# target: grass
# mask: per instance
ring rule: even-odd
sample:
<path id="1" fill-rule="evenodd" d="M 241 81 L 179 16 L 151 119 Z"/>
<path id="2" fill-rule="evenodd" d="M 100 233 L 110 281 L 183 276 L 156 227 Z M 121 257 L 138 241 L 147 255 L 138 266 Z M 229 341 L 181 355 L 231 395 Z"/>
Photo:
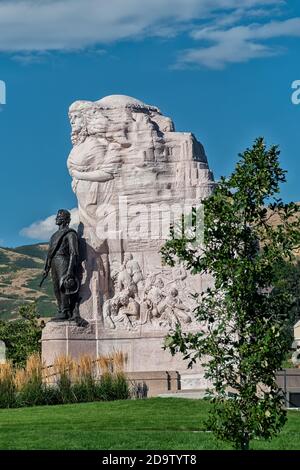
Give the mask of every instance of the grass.
<path id="1" fill-rule="evenodd" d="M 231 449 L 231 445 L 216 440 L 212 433 L 204 432 L 204 424 L 210 405 L 208 401 L 173 398 L 154 398 L 145 400 L 130 400 L 81 404 L 37 407 L 29 408 L 0 410 L 0 449 L 18 449 L 87 450 L 91 449 L 122 450 L 142 449 L 147 450 L 212 450 Z M 281 434 L 270 442 L 252 442 L 252 448 L 257 449 L 300 450 L 300 412 L 290 410 L 288 422 Z"/>

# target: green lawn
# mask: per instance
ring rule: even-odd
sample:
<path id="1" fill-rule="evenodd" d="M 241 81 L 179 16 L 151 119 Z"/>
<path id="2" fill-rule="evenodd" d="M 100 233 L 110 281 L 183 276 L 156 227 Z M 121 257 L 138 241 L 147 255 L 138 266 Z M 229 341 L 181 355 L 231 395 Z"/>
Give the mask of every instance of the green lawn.
<path id="1" fill-rule="evenodd" d="M 169 398 L 155 398 L 153 399 L 94 403 L 0 410 L 0 449 L 85 449 L 124 450 L 138 449 L 149 450 L 160 450 L 231 449 L 229 445 L 215 439 L 212 433 L 203 432 L 203 424 L 210 406 L 208 402 L 200 400 Z M 290 411 L 288 422 L 280 436 L 270 442 L 253 442 L 252 449 L 289 449 L 300 450 L 300 411 Z"/>

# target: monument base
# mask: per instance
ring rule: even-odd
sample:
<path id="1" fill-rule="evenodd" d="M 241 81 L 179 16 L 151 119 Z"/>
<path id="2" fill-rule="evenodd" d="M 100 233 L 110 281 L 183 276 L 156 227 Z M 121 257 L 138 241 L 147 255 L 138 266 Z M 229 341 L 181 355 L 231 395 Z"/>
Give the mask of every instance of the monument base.
<path id="1" fill-rule="evenodd" d="M 139 331 L 113 330 L 105 329 L 96 320 L 84 328 L 68 322 L 48 322 L 43 331 L 42 340 L 42 357 L 47 366 L 53 365 L 56 357 L 68 355 L 76 359 L 83 355 L 89 355 L 95 359 L 116 352 L 122 352 L 126 359 L 124 370 L 130 378 L 141 378 L 146 382 L 155 380 L 154 374 L 158 374 L 156 379 L 161 381 L 161 385 L 153 388 L 154 382 L 150 384 L 154 395 L 169 390 L 171 376 L 172 390 L 206 388 L 207 383 L 204 377 L 203 369 L 199 364 L 188 370 L 188 361 L 184 361 L 182 354 L 171 355 L 169 351 L 162 349 L 167 331 L 145 330 L 142 325 Z"/>
<path id="2" fill-rule="evenodd" d="M 300 320 L 298 320 L 296 324 L 294 326 L 294 343 L 295 349 L 298 346 L 300 346 Z"/>

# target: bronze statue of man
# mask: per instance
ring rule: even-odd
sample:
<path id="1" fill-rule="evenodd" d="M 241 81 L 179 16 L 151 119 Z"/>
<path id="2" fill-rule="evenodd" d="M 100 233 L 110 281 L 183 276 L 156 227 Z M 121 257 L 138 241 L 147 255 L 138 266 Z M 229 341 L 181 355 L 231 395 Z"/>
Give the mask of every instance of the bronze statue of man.
<path id="1" fill-rule="evenodd" d="M 73 320 L 78 324 L 83 326 L 84 320 L 80 318 L 79 311 L 79 304 L 80 300 L 78 295 L 80 285 L 78 273 L 79 269 L 79 260 L 78 237 L 77 232 L 69 227 L 71 216 L 70 212 L 64 209 L 58 211 L 56 218 L 56 224 L 59 228 L 51 237 L 41 285 L 48 275 L 50 270 L 55 294 L 58 306 L 58 311 L 56 315 L 52 320 L 56 321 Z"/>

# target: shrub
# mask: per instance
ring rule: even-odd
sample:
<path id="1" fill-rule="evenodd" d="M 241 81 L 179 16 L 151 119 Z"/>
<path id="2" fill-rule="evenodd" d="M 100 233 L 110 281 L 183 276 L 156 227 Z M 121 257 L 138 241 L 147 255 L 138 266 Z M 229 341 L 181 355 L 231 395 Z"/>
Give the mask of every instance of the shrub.
<path id="1" fill-rule="evenodd" d="M 34 353 L 40 353 L 41 347 L 41 342 L 42 326 L 39 324 L 36 303 L 26 305 L 19 307 L 19 315 L 21 318 L 11 321 L 0 321 L 0 340 L 5 341 L 7 358 L 12 361 L 14 365 L 21 367 L 25 366 L 27 358 Z"/>

